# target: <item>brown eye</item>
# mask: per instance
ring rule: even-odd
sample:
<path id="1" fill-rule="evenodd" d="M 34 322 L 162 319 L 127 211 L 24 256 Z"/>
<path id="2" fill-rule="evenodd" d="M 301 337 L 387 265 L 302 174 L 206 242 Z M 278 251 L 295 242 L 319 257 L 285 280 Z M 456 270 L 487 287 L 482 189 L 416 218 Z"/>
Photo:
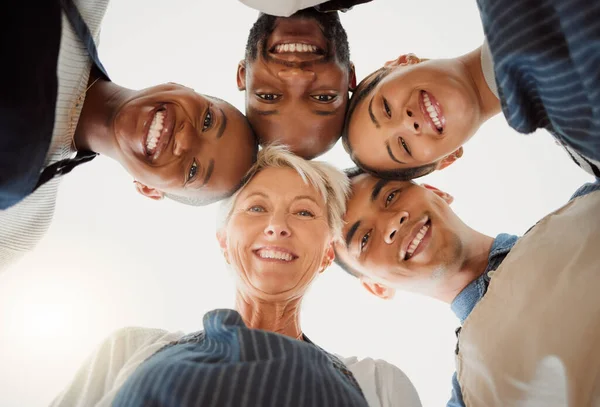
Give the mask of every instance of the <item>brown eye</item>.
<path id="1" fill-rule="evenodd" d="M 325 103 L 330 102 L 336 99 L 338 97 L 335 95 L 322 94 L 320 95 L 310 95 L 312 96 L 310 97 L 319 102 Z"/>
<path id="2" fill-rule="evenodd" d="M 213 121 L 213 117 L 212 112 L 208 109 L 204 119 L 202 130 L 203 132 L 209 129 L 212 125 Z"/>
<path id="3" fill-rule="evenodd" d="M 276 94 L 266 93 L 262 94 L 258 93 L 256 95 L 260 98 L 266 101 L 274 101 L 279 99 L 281 95 Z"/>
<path id="4" fill-rule="evenodd" d="M 392 191 L 386 198 L 385 205 L 386 209 L 395 197 L 397 193 L 397 191 Z"/>
<path id="5" fill-rule="evenodd" d="M 360 247 L 361 253 L 368 242 L 370 237 L 370 232 L 367 232 L 362 238 L 360 243 Z"/>
<path id="6" fill-rule="evenodd" d="M 382 98 L 383 102 L 384 109 L 387 116 L 390 118 L 392 117 L 392 113 L 387 101 L 385 98 Z"/>
<path id="7" fill-rule="evenodd" d="M 198 169 L 198 165 L 194 158 L 191 166 L 190 166 L 187 179 L 188 182 L 194 179 L 197 173 Z"/>

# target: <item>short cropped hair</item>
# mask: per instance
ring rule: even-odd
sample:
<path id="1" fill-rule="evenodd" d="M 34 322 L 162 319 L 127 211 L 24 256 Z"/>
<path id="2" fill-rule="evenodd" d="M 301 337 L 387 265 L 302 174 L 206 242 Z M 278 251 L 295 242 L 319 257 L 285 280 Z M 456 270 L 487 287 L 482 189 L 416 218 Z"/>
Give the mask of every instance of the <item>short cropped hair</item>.
<path id="1" fill-rule="evenodd" d="M 257 174 L 268 168 L 291 168 L 299 174 L 305 183 L 309 184 L 316 188 L 326 203 L 328 224 L 331 230 L 334 240 L 341 240 L 341 234 L 343 223 L 343 218 L 346 208 L 346 202 L 349 192 L 349 179 L 344 173 L 328 163 L 317 161 L 308 161 L 292 153 L 284 146 L 271 144 L 259 151 L 256 163 L 250 169 L 244 179 L 244 184 L 234 195 L 222 202 L 218 228 L 220 229 L 225 227 L 229 219 L 238 196 Z"/>

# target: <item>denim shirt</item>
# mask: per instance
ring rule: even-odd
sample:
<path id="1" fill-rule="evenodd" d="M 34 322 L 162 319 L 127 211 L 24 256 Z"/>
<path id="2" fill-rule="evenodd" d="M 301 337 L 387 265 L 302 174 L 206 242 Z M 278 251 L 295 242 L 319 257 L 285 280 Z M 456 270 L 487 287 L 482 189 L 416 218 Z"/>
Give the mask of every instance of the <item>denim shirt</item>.
<path id="1" fill-rule="evenodd" d="M 483 274 L 463 289 L 453 301 L 451 305 L 451 309 L 460 320 L 461 326 L 480 300 L 482 299 L 486 292 L 494 272 L 504 260 L 519 238 L 513 235 L 505 234 L 499 234 L 494 241 L 488 259 L 488 264 Z M 446 407 L 465 407 L 460 386 L 457 379 L 457 373 L 455 372 L 452 378 L 452 395 Z M 592 183 L 586 183 L 576 191 L 570 199 L 571 200 L 595 191 L 600 190 L 600 179 L 598 178 Z M 459 350 L 458 342 L 454 353 L 458 354 Z M 458 338 L 461 327 L 456 330 L 457 339 Z"/>

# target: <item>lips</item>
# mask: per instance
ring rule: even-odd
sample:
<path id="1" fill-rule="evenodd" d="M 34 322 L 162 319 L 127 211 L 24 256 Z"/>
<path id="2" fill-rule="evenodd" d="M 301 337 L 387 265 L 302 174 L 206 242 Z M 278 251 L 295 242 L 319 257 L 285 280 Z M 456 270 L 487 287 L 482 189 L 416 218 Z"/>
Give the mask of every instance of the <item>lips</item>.
<path id="1" fill-rule="evenodd" d="M 175 124 L 175 113 L 172 105 L 161 105 L 149 112 L 148 117 L 144 123 L 144 135 L 142 141 L 142 149 L 147 161 L 152 162 L 157 161 L 171 141 Z"/>
<path id="2" fill-rule="evenodd" d="M 253 252 L 260 260 L 270 262 L 288 263 L 292 262 L 298 258 L 298 256 L 290 250 L 280 247 L 268 246 L 257 248 Z"/>
<path id="3" fill-rule="evenodd" d="M 269 50 L 272 58 L 283 60 L 289 62 L 307 62 L 319 60 L 324 58 L 326 54 L 326 51 L 319 47 L 316 43 L 317 42 L 306 39 L 288 39 L 280 41 L 273 44 Z"/>
<path id="4" fill-rule="evenodd" d="M 446 119 L 443 113 L 443 109 L 435 97 L 429 92 L 422 90 L 419 97 L 419 106 L 424 119 L 428 124 L 437 134 L 441 134 L 444 132 L 446 124 Z"/>
<path id="5" fill-rule="evenodd" d="M 431 223 L 430 218 L 426 217 L 415 224 L 411 230 L 403 240 L 400 247 L 399 257 L 401 261 L 407 261 L 416 256 L 424 250 L 428 244 L 431 233 Z"/>

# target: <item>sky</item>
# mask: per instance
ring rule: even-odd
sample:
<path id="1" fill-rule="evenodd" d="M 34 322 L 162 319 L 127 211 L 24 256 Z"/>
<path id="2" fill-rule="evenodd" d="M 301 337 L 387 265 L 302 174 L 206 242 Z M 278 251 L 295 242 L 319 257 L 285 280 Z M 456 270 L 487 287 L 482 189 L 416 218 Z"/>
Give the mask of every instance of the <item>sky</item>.
<path id="1" fill-rule="evenodd" d="M 132 179 L 116 162 L 103 156 L 76 169 L 61 182 L 53 225 L 36 249 L 0 277 L 0 407 L 45 406 L 69 383 L 80 364 L 108 334 L 127 325 L 193 332 L 202 329 L 202 314 L 215 308 L 233 308 L 233 280 L 219 250 L 215 235 L 216 204 L 205 208 L 188 207 L 166 200 L 155 202 L 136 194 Z M 236 65 L 243 57 L 248 31 L 258 14 L 235 0 L 206 1 L 194 0 L 113 0 L 103 22 L 99 54 L 113 81 L 132 90 L 172 81 L 221 98 L 243 110 L 244 94 L 236 89 Z M 341 355 L 384 359 L 402 369 L 416 386 L 424 406 L 444 406 L 449 396 L 454 365 L 455 329 L 459 323 L 447 304 L 400 291 L 394 300 L 382 301 L 370 295 L 355 280 L 333 265 L 315 281 L 304 301 L 301 318 L 304 333 L 326 350 Z M 574 191 L 591 177 L 578 168 L 543 130 L 527 137 L 511 130 L 501 114 L 487 122 L 465 146 L 463 157 L 449 168 L 420 179 L 454 195 L 453 209 L 470 226 L 492 237 L 500 233 L 522 234 L 542 217 L 566 202 Z M 445 1 L 376 0 L 340 16 L 349 40 L 358 80 L 398 55 L 411 52 L 426 58 L 445 58 L 462 55 L 481 45 L 484 37 L 475 0 Z M 321 158 L 344 169 L 352 165 L 339 143 Z"/>

